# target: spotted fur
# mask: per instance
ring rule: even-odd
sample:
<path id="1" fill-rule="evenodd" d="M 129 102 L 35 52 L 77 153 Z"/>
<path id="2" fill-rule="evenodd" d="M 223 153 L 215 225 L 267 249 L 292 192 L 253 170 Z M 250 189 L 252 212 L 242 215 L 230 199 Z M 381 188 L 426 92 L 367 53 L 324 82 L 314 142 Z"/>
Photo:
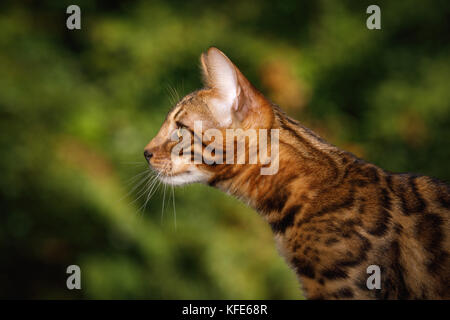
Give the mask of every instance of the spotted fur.
<path id="1" fill-rule="evenodd" d="M 211 48 L 201 58 L 206 88 L 192 93 L 181 100 L 168 115 L 159 133 L 145 149 L 153 154 L 149 162 L 154 169 L 161 172 L 163 181 L 176 185 L 193 182 L 205 183 L 237 197 L 252 206 L 269 224 L 282 254 L 298 276 L 306 296 L 311 299 L 450 299 L 450 215 L 450 187 L 442 182 L 425 176 L 390 173 L 326 142 L 314 133 L 289 117 L 257 91 L 227 57 L 217 49 Z M 214 164 L 176 165 L 170 158 L 170 152 L 174 145 L 168 138 L 173 130 L 182 127 L 193 132 L 194 120 L 203 120 L 204 129 L 217 128 L 223 132 L 227 128 L 260 128 L 280 130 L 279 153 L 279 170 L 276 175 L 260 175 L 261 164 Z M 366 282 L 369 275 L 366 271 L 369 265 L 378 265 L 381 271 L 381 289 L 368 290 Z M 235 147 L 235 141 L 223 141 L 222 149 Z M 229 79 L 237 84 L 221 87 Z M 222 123 L 222 117 L 232 120 Z M 194 144 L 195 136 L 189 143 Z"/>

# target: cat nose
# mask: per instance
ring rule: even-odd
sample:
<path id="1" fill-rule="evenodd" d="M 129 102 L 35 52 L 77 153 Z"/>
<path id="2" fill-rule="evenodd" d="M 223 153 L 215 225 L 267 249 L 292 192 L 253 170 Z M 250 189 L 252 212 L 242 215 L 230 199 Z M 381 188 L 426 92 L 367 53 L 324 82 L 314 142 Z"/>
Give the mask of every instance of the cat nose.
<path id="1" fill-rule="evenodd" d="M 147 150 L 144 151 L 144 156 L 147 161 L 148 162 L 149 162 L 153 155 L 153 153 L 152 153 Z"/>

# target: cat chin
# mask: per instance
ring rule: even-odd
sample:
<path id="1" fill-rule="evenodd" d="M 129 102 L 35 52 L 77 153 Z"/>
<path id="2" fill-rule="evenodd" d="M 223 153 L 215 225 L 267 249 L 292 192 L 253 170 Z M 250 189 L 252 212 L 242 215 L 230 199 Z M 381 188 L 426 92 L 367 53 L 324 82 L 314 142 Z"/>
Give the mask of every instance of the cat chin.
<path id="1" fill-rule="evenodd" d="M 184 172 L 186 173 L 181 173 L 176 175 L 170 176 L 160 176 L 160 180 L 164 183 L 171 185 L 178 186 L 194 183 L 201 183 L 207 180 L 204 174 L 200 172 Z"/>

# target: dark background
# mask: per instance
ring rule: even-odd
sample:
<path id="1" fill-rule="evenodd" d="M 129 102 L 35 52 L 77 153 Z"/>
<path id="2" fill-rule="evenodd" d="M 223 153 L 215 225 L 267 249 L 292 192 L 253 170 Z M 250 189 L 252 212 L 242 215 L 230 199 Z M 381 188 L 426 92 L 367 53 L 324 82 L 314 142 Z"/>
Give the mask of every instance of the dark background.
<path id="1" fill-rule="evenodd" d="M 449 1 L 278 1 L 95 1 L 1 1 L 0 10 L 0 298 L 96 298 L 273 299 L 302 298 L 296 279 L 277 252 L 268 226 L 246 206 L 211 188 L 197 185 L 175 189 L 176 227 L 171 188 L 161 187 L 146 205 L 144 174 L 143 148 L 155 134 L 176 98 L 200 87 L 199 54 L 213 44 L 224 51 L 253 83 L 287 112 L 334 144 L 390 171 L 410 171 L 450 181 L 450 108 Z M 82 30 L 69 31 L 66 27 L 66 7 L 75 3 L 81 6 Z M 80 265 L 82 273 L 82 291 L 66 289 L 66 267 L 72 264 Z M 382 30 L 368 30 L 366 9 L 371 3 L 381 6 Z"/>

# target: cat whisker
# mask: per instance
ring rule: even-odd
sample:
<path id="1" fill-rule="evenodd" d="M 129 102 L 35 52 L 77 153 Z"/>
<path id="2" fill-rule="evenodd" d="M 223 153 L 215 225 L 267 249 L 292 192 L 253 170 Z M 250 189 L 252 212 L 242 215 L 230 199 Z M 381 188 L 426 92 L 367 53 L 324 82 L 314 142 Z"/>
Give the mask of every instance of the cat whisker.
<path id="1" fill-rule="evenodd" d="M 140 211 L 144 212 L 146 208 L 148 202 L 151 198 L 158 188 L 161 182 L 158 179 L 161 174 L 162 173 L 158 173 L 155 177 L 150 186 L 146 191 L 147 195 L 146 199 L 143 205 L 143 206 L 140 207 L 139 211 Z M 148 189 L 148 194 L 147 192 Z"/>
<path id="2" fill-rule="evenodd" d="M 142 161 L 138 161 L 136 162 L 121 162 L 122 165 L 138 165 L 143 166 L 148 164 Z"/>
<path id="3" fill-rule="evenodd" d="M 163 221 L 164 211 L 165 205 L 165 201 L 166 189 L 167 185 L 164 183 L 163 199 L 162 204 L 161 219 L 161 224 Z"/>
<path id="4" fill-rule="evenodd" d="M 180 100 L 180 96 L 176 89 L 175 88 L 169 84 L 167 86 L 167 90 L 170 96 L 170 103 L 174 105 Z"/>
<path id="5" fill-rule="evenodd" d="M 143 175 L 147 174 L 147 176 L 150 176 L 151 174 L 152 173 L 147 170 L 143 170 L 145 171 L 139 173 L 125 181 L 126 185 L 129 185 L 133 183 L 140 178 L 142 178 Z"/>
<path id="6" fill-rule="evenodd" d="M 128 182 L 127 185 L 128 186 L 135 183 L 135 185 L 122 197 L 118 200 L 116 201 L 119 202 L 123 200 L 132 194 L 135 190 L 141 186 L 151 177 L 151 173 L 147 172 L 143 172 L 130 179 L 133 181 Z M 146 173 L 147 173 L 143 178 L 142 176 Z M 139 180 L 136 184 L 135 180 Z"/>
<path id="7" fill-rule="evenodd" d="M 172 192 L 173 207 L 174 213 L 174 225 L 175 229 L 177 229 L 176 212 L 175 199 L 175 195 L 174 186 L 172 185 L 171 184 Z"/>
<path id="8" fill-rule="evenodd" d="M 157 180 L 157 178 L 156 176 L 152 176 L 146 184 L 144 188 L 144 190 L 141 190 L 136 199 L 130 203 L 130 205 L 134 203 L 138 200 L 149 191 Z"/>

